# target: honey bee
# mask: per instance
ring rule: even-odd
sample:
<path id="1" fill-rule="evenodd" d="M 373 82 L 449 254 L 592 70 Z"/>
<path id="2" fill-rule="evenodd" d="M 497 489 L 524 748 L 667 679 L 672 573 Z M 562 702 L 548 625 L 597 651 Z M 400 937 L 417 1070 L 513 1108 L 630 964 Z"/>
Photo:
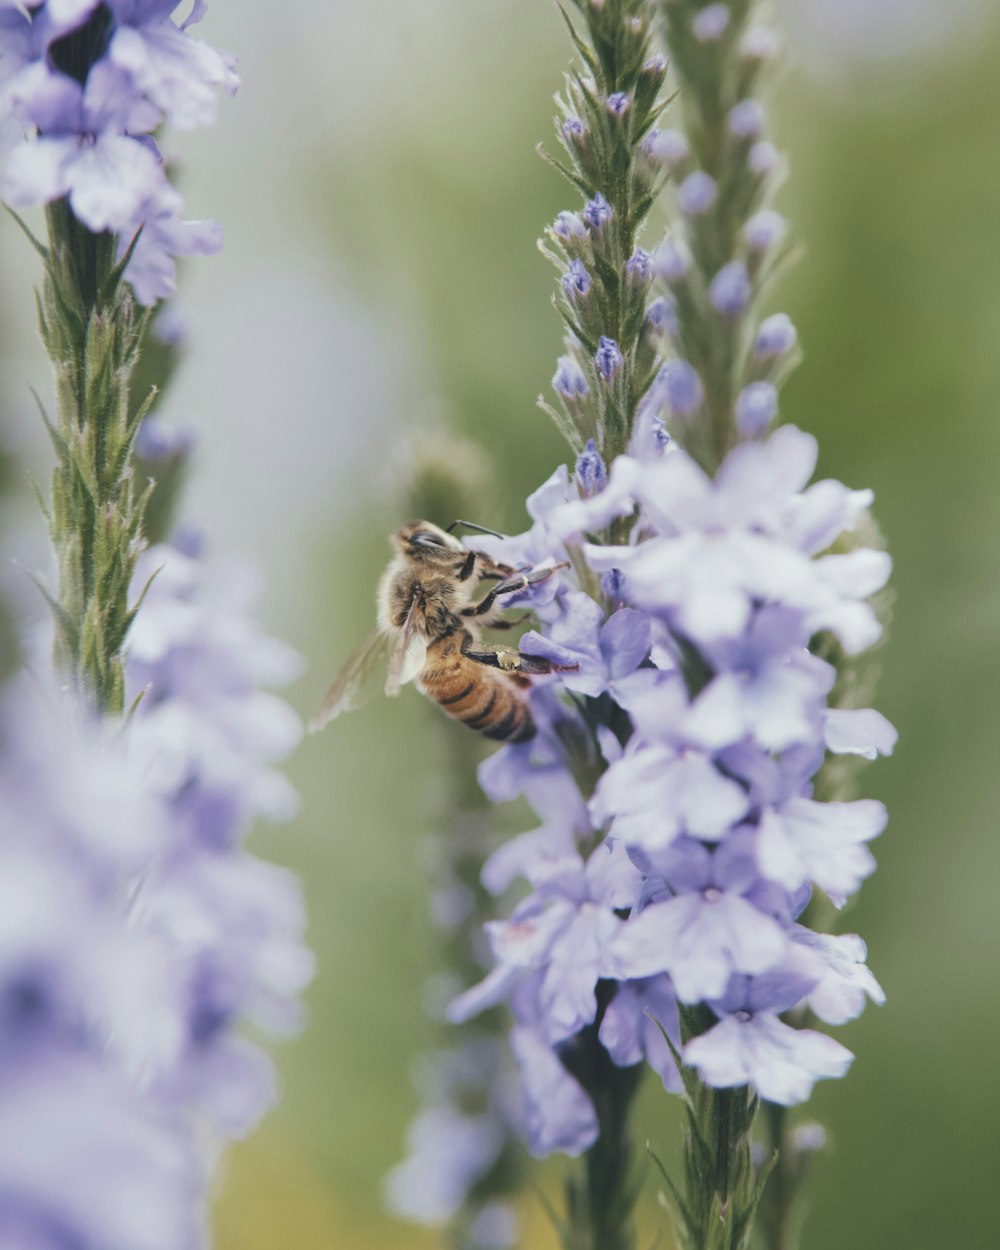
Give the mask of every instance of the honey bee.
<path id="1" fill-rule="evenodd" d="M 535 727 L 526 695 L 532 677 L 562 668 L 543 658 L 523 654 L 515 648 L 487 643 L 480 638 L 483 629 L 507 630 L 525 621 L 529 613 L 514 620 L 503 617 L 502 597 L 549 578 L 564 564 L 539 570 L 516 571 L 462 545 L 450 531 L 461 521 L 444 530 L 424 520 L 405 525 L 390 540 L 396 553 L 380 581 L 377 594 L 377 624 L 334 680 L 308 730 L 313 733 L 354 705 L 370 673 L 385 661 L 388 665 L 385 693 L 393 697 L 411 680 L 448 715 L 493 740 L 524 742 L 534 735 Z M 476 603 L 475 592 L 484 579 L 497 583 Z"/>

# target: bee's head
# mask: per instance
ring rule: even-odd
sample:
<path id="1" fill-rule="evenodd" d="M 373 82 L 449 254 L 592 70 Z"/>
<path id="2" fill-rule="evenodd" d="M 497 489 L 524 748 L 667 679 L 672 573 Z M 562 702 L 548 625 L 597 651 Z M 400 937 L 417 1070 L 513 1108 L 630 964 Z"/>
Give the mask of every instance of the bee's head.
<path id="1" fill-rule="evenodd" d="M 413 557 L 424 557 L 429 555 L 462 553 L 466 550 L 459 540 L 439 527 L 427 521 L 412 521 L 393 535 L 392 544 L 400 554 Z"/>

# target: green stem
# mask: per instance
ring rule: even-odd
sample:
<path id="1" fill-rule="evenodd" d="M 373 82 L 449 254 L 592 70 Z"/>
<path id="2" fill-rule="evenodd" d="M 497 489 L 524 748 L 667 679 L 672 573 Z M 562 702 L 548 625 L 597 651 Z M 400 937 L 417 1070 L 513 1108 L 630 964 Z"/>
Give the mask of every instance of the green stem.
<path id="1" fill-rule="evenodd" d="M 137 360 L 146 314 L 137 307 L 115 259 L 117 242 L 109 233 L 93 234 L 77 220 L 65 200 L 50 204 L 46 211 L 49 243 L 39 310 L 41 337 L 54 367 L 57 411 L 55 423 L 47 423 L 56 454 L 49 528 L 58 559 L 58 588 L 53 607 L 56 623 L 55 663 L 103 714 L 117 715 L 124 710 L 124 647 L 132 616 L 128 603 L 132 575 L 141 545 L 145 493 L 137 493 L 131 460 L 132 446 L 143 411 L 129 405 L 129 380 Z"/>
<path id="2" fill-rule="evenodd" d="M 682 1069 L 687 1096 L 688 1126 L 684 1141 L 683 1161 L 685 1183 L 680 1214 L 681 1234 L 685 1250 L 747 1250 L 754 1216 L 769 1167 L 758 1173 L 752 1164 L 751 1133 L 759 1103 L 747 1086 L 719 1090 L 704 1085 L 690 1068 Z M 702 1007 L 681 1009 L 682 1038 L 685 1042 L 711 1025 L 711 1013 Z"/>
<path id="3" fill-rule="evenodd" d="M 637 1195 L 629 1133 L 629 1116 L 642 1074 L 642 1065 L 622 1069 L 616 1066 L 598 1039 L 600 1021 L 614 988 L 610 982 L 598 983 L 598 1014 L 596 1022 L 574 1038 L 572 1049 L 563 1056 L 563 1063 L 590 1096 L 598 1116 L 599 1136 L 583 1158 L 582 1174 L 567 1180 L 567 1205 L 568 1227 L 566 1250 L 635 1250 L 636 1240 L 633 1211 Z"/>

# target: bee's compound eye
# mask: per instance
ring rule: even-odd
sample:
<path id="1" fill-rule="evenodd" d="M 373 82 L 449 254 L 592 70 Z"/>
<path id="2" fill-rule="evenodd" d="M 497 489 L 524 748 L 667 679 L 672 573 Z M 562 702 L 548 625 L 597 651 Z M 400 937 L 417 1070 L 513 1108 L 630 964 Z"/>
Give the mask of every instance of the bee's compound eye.
<path id="1" fill-rule="evenodd" d="M 413 534 L 409 540 L 412 545 L 427 548 L 441 548 L 445 546 L 440 537 L 429 531 L 421 530 Z"/>

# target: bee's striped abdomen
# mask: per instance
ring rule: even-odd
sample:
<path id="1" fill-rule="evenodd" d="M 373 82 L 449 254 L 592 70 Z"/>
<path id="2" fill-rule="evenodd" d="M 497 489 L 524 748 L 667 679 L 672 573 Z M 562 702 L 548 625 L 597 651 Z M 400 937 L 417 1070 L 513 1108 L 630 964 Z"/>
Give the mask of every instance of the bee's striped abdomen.
<path id="1" fill-rule="evenodd" d="M 529 707 L 518 685 L 505 673 L 488 667 L 463 655 L 452 638 L 429 647 L 419 684 L 425 694 L 439 704 L 445 713 L 487 737 L 501 741 L 524 741 L 534 736 L 535 728 Z"/>

